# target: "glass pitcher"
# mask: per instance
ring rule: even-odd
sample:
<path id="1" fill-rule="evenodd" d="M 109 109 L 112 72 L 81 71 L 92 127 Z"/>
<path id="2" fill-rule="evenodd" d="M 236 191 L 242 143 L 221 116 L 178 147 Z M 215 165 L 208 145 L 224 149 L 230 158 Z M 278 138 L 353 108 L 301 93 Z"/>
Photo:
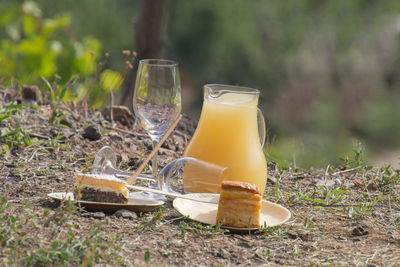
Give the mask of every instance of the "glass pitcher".
<path id="1" fill-rule="evenodd" d="M 263 150 L 265 135 L 265 123 L 261 112 L 257 107 L 260 92 L 256 89 L 227 85 L 210 84 L 204 86 L 204 100 L 201 114 L 199 122 L 195 132 L 184 152 L 183 156 L 196 158 L 203 161 L 230 168 L 232 172 L 231 180 L 249 182 L 257 185 L 262 194 L 265 190 L 267 175 L 267 165 Z M 188 182 L 191 178 L 183 173 L 184 184 Z M 197 188 L 195 192 L 207 192 L 208 190 Z"/>

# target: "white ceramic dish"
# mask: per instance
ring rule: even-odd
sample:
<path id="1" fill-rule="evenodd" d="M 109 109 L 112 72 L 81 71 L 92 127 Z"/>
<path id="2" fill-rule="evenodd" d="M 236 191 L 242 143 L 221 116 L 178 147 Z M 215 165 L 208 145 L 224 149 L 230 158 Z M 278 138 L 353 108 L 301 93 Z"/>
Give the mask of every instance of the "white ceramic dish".
<path id="1" fill-rule="evenodd" d="M 208 224 L 216 224 L 216 219 L 218 204 L 219 195 L 217 194 L 196 193 L 186 195 L 193 198 L 210 201 L 214 203 L 207 203 L 184 199 L 179 198 L 175 198 L 173 202 L 174 208 L 183 215 L 186 216 L 195 221 Z M 284 207 L 278 204 L 263 200 L 262 203 L 262 207 L 260 215 L 260 225 L 270 227 L 280 225 L 288 221 L 291 216 L 290 211 Z M 229 229 L 241 231 L 255 230 L 258 228 L 247 228 L 225 227 Z"/>
<path id="2" fill-rule="evenodd" d="M 76 203 L 88 211 L 102 211 L 111 213 L 116 211 L 120 209 L 124 209 L 137 212 L 146 212 L 151 211 L 160 206 L 164 204 L 164 202 L 160 200 L 145 198 L 130 198 L 127 204 L 117 203 L 97 202 L 77 200 Z M 57 192 L 48 194 L 48 198 L 49 197 L 59 202 L 67 200 L 74 200 L 74 196 L 72 192 Z"/>

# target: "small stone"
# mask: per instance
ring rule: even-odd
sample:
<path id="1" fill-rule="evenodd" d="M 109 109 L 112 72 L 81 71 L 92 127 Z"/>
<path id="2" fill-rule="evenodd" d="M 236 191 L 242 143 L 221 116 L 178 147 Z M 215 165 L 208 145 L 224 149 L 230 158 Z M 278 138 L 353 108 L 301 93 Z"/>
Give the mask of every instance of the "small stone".
<path id="1" fill-rule="evenodd" d="M 125 106 L 107 106 L 102 112 L 102 114 L 106 120 L 111 121 L 111 113 L 112 111 L 113 120 L 118 122 L 130 128 L 134 125 L 135 121 L 135 118 L 132 112 Z"/>
<path id="2" fill-rule="evenodd" d="M 161 249 L 158 250 L 159 252 L 162 256 L 167 257 L 172 254 L 171 253 L 171 252 L 161 248 Z"/>
<path id="3" fill-rule="evenodd" d="M 268 169 L 272 171 L 274 171 L 278 170 L 278 165 L 277 163 L 273 161 L 269 161 L 267 165 Z"/>
<path id="4" fill-rule="evenodd" d="M 287 233 L 289 238 L 293 239 L 297 239 L 298 237 L 297 233 L 293 230 L 289 230 Z"/>
<path id="5" fill-rule="evenodd" d="M 116 211 L 114 215 L 119 218 L 121 217 L 127 219 L 135 219 L 137 218 L 137 214 L 134 212 L 123 209 Z"/>
<path id="6" fill-rule="evenodd" d="M 268 182 L 272 184 L 276 184 L 277 180 L 277 178 L 273 176 L 268 176 L 267 179 Z"/>
<path id="7" fill-rule="evenodd" d="M 355 228 L 351 231 L 351 235 L 354 236 L 363 236 L 368 234 L 369 232 L 362 227 L 360 226 L 359 226 Z"/>
<path id="8" fill-rule="evenodd" d="M 184 139 L 181 135 L 175 135 L 173 136 L 174 140 L 174 142 L 176 145 L 177 150 L 179 147 L 179 149 L 182 148 L 182 149 L 185 148 L 186 144 L 185 140 Z"/>
<path id="9" fill-rule="evenodd" d="M 247 248 L 251 248 L 250 244 L 247 242 L 240 242 L 238 245 L 241 247 Z"/>
<path id="10" fill-rule="evenodd" d="M 178 248 L 183 247 L 184 247 L 184 242 L 181 240 L 175 240 L 171 241 L 171 244 Z"/>
<path id="11" fill-rule="evenodd" d="M 22 89 L 22 102 L 23 104 L 32 105 L 42 104 L 42 94 L 38 86 L 34 85 L 24 85 Z"/>
<path id="12" fill-rule="evenodd" d="M 86 213 L 82 213 L 81 215 L 82 217 L 86 217 L 98 219 L 104 219 L 105 217 L 105 213 L 103 212 L 88 212 Z"/>
<path id="13" fill-rule="evenodd" d="M 368 184 L 367 189 L 371 191 L 375 191 L 379 189 L 376 183 L 372 183 L 372 182 Z"/>
<path id="14" fill-rule="evenodd" d="M 93 218 L 98 219 L 104 219 L 105 217 L 105 213 L 103 212 L 94 212 L 92 215 Z"/>
<path id="15" fill-rule="evenodd" d="M 111 133 L 108 133 L 108 135 L 112 141 L 119 142 L 123 140 L 121 136 L 117 133 L 113 132 L 109 132 Z"/>
<path id="16" fill-rule="evenodd" d="M 221 248 L 219 252 L 218 251 L 217 256 L 225 259 L 229 259 L 231 257 L 230 253 L 226 250 L 227 249 Z"/>
<path id="17" fill-rule="evenodd" d="M 347 189 L 348 189 L 354 186 L 354 182 L 352 181 L 345 181 L 343 185 L 344 188 Z"/>
<path id="18" fill-rule="evenodd" d="M 257 248 L 255 251 L 254 255 L 260 259 L 265 259 L 266 255 L 265 257 L 265 253 L 266 249 L 264 248 Z"/>
<path id="19" fill-rule="evenodd" d="M 100 129 L 98 125 L 91 125 L 84 129 L 83 137 L 93 141 L 99 140 L 101 137 Z"/>
<path id="20" fill-rule="evenodd" d="M 335 180 L 332 180 L 323 179 L 319 180 L 316 184 L 316 186 L 318 186 L 333 187 L 335 184 Z"/>

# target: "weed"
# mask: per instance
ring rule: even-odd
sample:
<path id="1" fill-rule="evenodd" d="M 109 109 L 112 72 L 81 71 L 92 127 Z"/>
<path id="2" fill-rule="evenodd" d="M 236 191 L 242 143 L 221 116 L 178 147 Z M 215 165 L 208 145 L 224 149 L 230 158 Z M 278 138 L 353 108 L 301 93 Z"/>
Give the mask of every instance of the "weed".
<path id="1" fill-rule="evenodd" d="M 269 227 L 265 224 L 256 231 L 262 235 L 258 236 L 261 238 L 265 238 L 267 237 L 273 239 L 279 239 L 286 238 L 288 235 L 287 231 L 283 229 L 283 228 L 279 226 Z"/>
<path id="2" fill-rule="evenodd" d="M 400 196 L 396 196 L 398 197 L 393 197 L 392 202 L 393 200 L 394 205 L 400 210 Z"/>
<path id="3" fill-rule="evenodd" d="M 57 77 L 56 79 L 53 86 L 44 76 L 41 77 L 43 81 L 47 86 L 49 88 L 52 102 L 51 104 L 52 110 L 52 114 L 49 121 L 53 124 L 57 125 L 62 126 L 61 121 L 65 118 L 65 114 L 59 109 L 59 107 L 63 98 L 65 94 L 65 89 L 68 87 L 64 87 L 64 88 L 61 92 L 60 96 L 56 95 L 57 91 L 53 88 L 57 88 Z"/>
<path id="4" fill-rule="evenodd" d="M 291 192 L 287 192 L 289 195 L 288 203 L 303 202 L 311 202 L 320 205 L 326 206 L 330 206 L 336 204 L 340 202 L 344 199 L 346 194 L 350 194 L 351 192 L 346 190 L 338 189 L 340 188 L 333 189 L 327 186 L 321 185 L 317 187 L 322 191 L 315 191 L 304 193 L 301 191 Z"/>
<path id="5" fill-rule="evenodd" d="M 385 187 L 390 190 L 394 189 L 396 186 L 400 185 L 400 174 L 399 170 L 393 171 L 393 169 L 389 166 L 391 165 L 385 165 L 383 169 L 383 170 L 382 174 L 378 177 L 376 179 L 378 186 L 382 187 L 383 191 L 385 191 Z"/>
<path id="6" fill-rule="evenodd" d="M 359 219 L 363 219 L 369 216 L 372 216 L 373 209 L 375 205 L 379 202 L 383 200 L 387 197 L 387 195 L 383 195 L 385 196 L 380 197 L 371 202 L 365 202 L 367 203 L 362 202 L 355 206 L 349 208 L 348 213 L 350 218 Z"/>
<path id="7" fill-rule="evenodd" d="M 358 168 L 363 169 L 361 170 L 366 171 L 372 169 L 372 166 L 368 165 L 365 160 L 364 157 L 364 150 L 361 142 L 357 140 L 354 146 L 353 151 L 353 157 L 351 158 L 348 156 L 343 157 L 345 158 L 341 158 L 342 162 L 343 162 L 343 166 L 345 169 Z"/>
<path id="8" fill-rule="evenodd" d="M 25 106 L 20 104 L 8 104 L 0 108 L 0 156 L 7 157 L 12 150 L 31 145 L 32 143 L 31 139 L 28 133 L 21 127 L 20 123 L 21 113 Z"/>
<path id="9" fill-rule="evenodd" d="M 302 217 L 299 218 L 303 220 L 303 225 L 305 228 L 309 228 L 314 226 L 314 221 L 313 223 L 312 217 L 310 218 L 306 216 Z"/>
<path id="10" fill-rule="evenodd" d="M 276 176 L 276 180 L 274 186 L 274 187 L 271 191 L 272 195 L 277 199 L 281 199 L 280 185 L 279 182 L 280 184 L 280 175 L 278 175 Z"/>
<path id="11" fill-rule="evenodd" d="M 145 254 L 144 255 L 144 260 L 145 262 L 149 262 L 150 260 L 150 254 L 149 250 L 146 250 Z"/>
<path id="12" fill-rule="evenodd" d="M 164 208 L 159 208 L 154 214 L 150 221 L 146 222 L 144 222 L 137 228 L 143 230 L 144 230 L 148 228 L 155 227 L 156 224 L 162 219 L 165 212 Z"/>
<path id="13" fill-rule="evenodd" d="M 42 226 L 45 228 L 49 227 L 52 223 L 53 224 L 60 226 L 66 223 L 71 215 L 79 211 L 79 208 L 75 205 L 73 201 L 69 200 L 65 200 L 63 201 L 62 201 L 59 207 L 55 210 L 54 214 L 50 215 L 49 217 L 42 221 Z M 50 214 L 47 211 L 46 214 Z M 57 230 L 54 231 L 57 232 Z"/>
<path id="14" fill-rule="evenodd" d="M 373 205 L 370 203 L 360 203 L 356 206 L 352 207 L 349 208 L 349 216 L 350 218 L 359 219 L 363 219 L 368 216 L 370 216 L 372 215 Z"/>
<path id="15" fill-rule="evenodd" d="M 264 253 L 261 255 L 268 260 L 272 257 L 271 253 L 269 249 L 266 249 Z"/>
<path id="16" fill-rule="evenodd" d="M 185 235 L 187 231 L 199 234 L 214 235 L 228 232 L 229 230 L 222 228 L 222 223 L 218 222 L 214 225 L 205 225 L 198 222 L 184 220 L 180 222 L 179 227 L 183 238 Z"/>
<path id="17" fill-rule="evenodd" d="M 395 220 L 395 224 L 396 226 L 400 226 L 400 215 L 399 215 L 397 216 L 396 216 Z"/>
<path id="18" fill-rule="evenodd" d="M 304 201 L 307 195 L 301 191 L 297 191 L 293 192 L 294 191 L 289 191 L 285 194 L 288 195 L 288 203 L 298 203 Z"/>
<path id="19" fill-rule="evenodd" d="M 7 212 L 10 208 L 5 197 L 1 198 L 0 215 L 0 243 L 2 247 L 6 247 L 13 248 L 16 246 L 19 241 L 19 237 L 23 235 L 21 229 L 22 231 L 23 226 L 17 221 L 17 217 L 12 214 L 12 212 Z"/>
<path id="20" fill-rule="evenodd" d="M 304 196 L 304 200 L 318 204 L 328 206 L 336 204 L 343 200 L 344 196 L 344 194 L 350 194 L 351 192 L 346 190 L 338 189 L 340 188 L 334 189 L 329 188 L 331 187 L 323 186 L 319 186 L 317 187 L 322 189 L 322 191 L 315 191 L 311 193 L 312 197 L 308 195 Z"/>

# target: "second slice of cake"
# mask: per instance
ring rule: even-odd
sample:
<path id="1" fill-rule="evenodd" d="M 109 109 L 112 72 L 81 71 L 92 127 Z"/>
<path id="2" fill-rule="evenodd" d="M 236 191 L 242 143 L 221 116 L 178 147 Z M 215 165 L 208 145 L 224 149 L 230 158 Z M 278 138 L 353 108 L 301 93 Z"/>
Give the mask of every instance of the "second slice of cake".
<path id="1" fill-rule="evenodd" d="M 260 227 L 260 214 L 262 202 L 262 196 L 257 186 L 254 184 L 244 182 L 232 181 L 223 181 L 221 185 L 221 191 L 218 205 L 217 222 L 219 222 L 226 226 L 245 228 L 249 227 L 251 228 Z"/>

